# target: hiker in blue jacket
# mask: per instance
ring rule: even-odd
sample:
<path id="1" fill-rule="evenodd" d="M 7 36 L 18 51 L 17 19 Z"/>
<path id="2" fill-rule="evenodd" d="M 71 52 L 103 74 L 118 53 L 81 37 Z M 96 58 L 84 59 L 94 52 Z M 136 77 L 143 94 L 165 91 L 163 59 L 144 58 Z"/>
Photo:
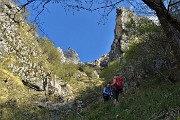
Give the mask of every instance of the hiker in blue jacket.
<path id="1" fill-rule="evenodd" d="M 109 82 L 106 87 L 105 87 L 103 91 L 103 95 L 104 101 L 108 101 L 110 98 L 111 94 L 111 90 L 110 85 L 112 83 Z"/>

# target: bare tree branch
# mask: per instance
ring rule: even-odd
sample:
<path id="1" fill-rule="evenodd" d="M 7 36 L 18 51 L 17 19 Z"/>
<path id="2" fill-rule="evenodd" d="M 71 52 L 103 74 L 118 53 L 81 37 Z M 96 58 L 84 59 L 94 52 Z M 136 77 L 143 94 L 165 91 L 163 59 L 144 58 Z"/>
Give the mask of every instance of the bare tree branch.
<path id="1" fill-rule="evenodd" d="M 125 0 L 119 0 L 119 1 L 109 5 L 101 6 L 103 7 L 98 7 L 93 9 L 89 8 L 86 8 L 82 6 L 77 6 L 79 5 L 75 6 L 69 5 L 69 7 L 71 7 L 79 9 L 83 9 L 88 11 L 92 11 L 90 12 L 95 11 L 101 9 L 112 7 L 114 7 L 120 3 L 124 1 Z"/>
<path id="2" fill-rule="evenodd" d="M 167 14 L 168 14 L 170 9 L 170 5 L 172 1 L 173 0 L 170 0 L 168 5 Z"/>
<path id="3" fill-rule="evenodd" d="M 35 2 L 35 0 L 28 0 L 28 2 L 22 5 L 19 11 L 20 11 L 33 2 Z"/>
<path id="4" fill-rule="evenodd" d="M 179 3 L 180 3 L 180 1 L 176 1 L 178 2 L 172 3 L 168 6 L 173 6 Z"/>
<path id="5" fill-rule="evenodd" d="M 49 3 L 51 1 L 47 1 L 43 4 L 42 9 L 36 16 L 34 20 L 36 22 L 37 19 L 40 14 L 44 11 L 45 7 L 45 5 Z"/>

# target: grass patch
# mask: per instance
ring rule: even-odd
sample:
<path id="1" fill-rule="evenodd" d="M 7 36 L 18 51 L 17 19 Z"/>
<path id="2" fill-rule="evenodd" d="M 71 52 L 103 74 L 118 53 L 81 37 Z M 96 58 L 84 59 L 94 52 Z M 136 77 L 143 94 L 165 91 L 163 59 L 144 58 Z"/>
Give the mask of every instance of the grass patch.
<path id="1" fill-rule="evenodd" d="M 152 85 L 155 83 L 149 83 L 147 82 L 143 84 L 145 85 L 141 87 L 133 94 L 120 95 L 120 103 L 116 106 L 112 105 L 112 101 L 104 103 L 105 102 L 99 101 L 94 101 L 84 112 L 77 114 L 75 113 L 70 115 L 67 119 L 68 120 L 120 120 L 152 120 L 167 119 L 174 120 L 179 119 L 180 108 L 180 104 L 179 100 L 180 96 L 180 83 L 175 84 L 171 84 L 166 82 L 155 85 L 157 86 Z M 145 88 L 144 86 L 147 86 L 148 84 L 149 86 Z"/>
<path id="2" fill-rule="evenodd" d="M 36 104 L 34 103 L 37 101 L 39 101 L 45 97 L 43 92 L 40 92 L 32 91 L 27 88 L 23 84 L 21 80 L 16 76 L 7 70 L 0 68 L 0 120 L 34 120 L 40 120 L 44 119 L 44 120 L 48 119 L 47 113 L 48 111 L 47 110 L 38 108 Z"/>

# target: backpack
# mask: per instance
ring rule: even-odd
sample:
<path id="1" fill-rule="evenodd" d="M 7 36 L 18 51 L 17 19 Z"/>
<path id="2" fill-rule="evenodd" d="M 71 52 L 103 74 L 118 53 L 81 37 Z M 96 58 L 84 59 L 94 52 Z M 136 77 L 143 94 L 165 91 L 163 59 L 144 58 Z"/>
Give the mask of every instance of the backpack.
<path id="1" fill-rule="evenodd" d="M 122 78 L 123 77 L 118 76 L 116 79 L 116 85 L 117 89 L 123 90 L 121 89 L 123 89 Z"/>

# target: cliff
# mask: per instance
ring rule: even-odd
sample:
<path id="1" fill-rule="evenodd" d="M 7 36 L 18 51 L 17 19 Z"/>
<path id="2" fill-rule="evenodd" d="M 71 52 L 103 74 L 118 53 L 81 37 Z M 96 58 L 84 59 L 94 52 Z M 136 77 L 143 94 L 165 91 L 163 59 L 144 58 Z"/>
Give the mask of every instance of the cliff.
<path id="1" fill-rule="evenodd" d="M 64 51 L 59 47 L 57 48 L 59 52 L 62 56 L 61 57 L 61 61 L 59 62 L 64 63 L 68 63 L 73 62 L 71 63 L 78 64 L 80 59 L 80 58 L 76 51 L 71 48 L 68 48 L 68 50 Z"/>
<path id="2" fill-rule="evenodd" d="M 1 1 L 0 4 L 0 65 L 2 68 L 7 70 L 18 76 L 22 81 L 24 85 L 28 86 L 28 87 L 38 91 L 48 91 L 46 92 L 52 91 L 57 96 L 61 96 L 62 98 L 68 95 L 68 90 L 66 87 L 62 87 L 61 84 L 64 84 L 63 81 L 56 77 L 55 76 L 50 69 L 48 61 L 46 60 L 38 43 L 38 39 L 36 31 L 25 21 L 23 16 L 24 12 L 25 11 L 20 11 L 20 10 L 13 2 L 8 0 L 9 1 Z"/>
<path id="3" fill-rule="evenodd" d="M 118 59 L 123 55 L 124 51 L 128 49 L 128 44 L 133 40 L 129 38 L 131 37 L 129 36 L 125 33 L 125 29 L 127 24 L 128 23 L 132 20 L 136 21 L 136 20 L 140 18 L 134 12 L 128 8 L 121 7 L 116 9 L 116 18 L 115 22 L 116 22 L 114 30 L 114 39 L 109 53 L 100 57 L 100 58 L 90 63 L 90 64 L 98 66 L 102 66 L 103 67 L 107 66 L 109 62 L 113 61 Z"/>
<path id="4" fill-rule="evenodd" d="M 123 7 L 121 8 L 117 8 L 116 11 L 116 23 L 114 31 L 114 40 L 111 46 L 111 49 L 109 53 L 109 61 L 112 61 L 118 59 L 128 47 L 128 45 L 131 41 L 128 37 L 124 32 L 124 30 L 126 26 L 127 23 L 132 19 L 137 19 L 137 17 L 135 13 L 131 10 L 127 8 L 123 8 Z"/>

